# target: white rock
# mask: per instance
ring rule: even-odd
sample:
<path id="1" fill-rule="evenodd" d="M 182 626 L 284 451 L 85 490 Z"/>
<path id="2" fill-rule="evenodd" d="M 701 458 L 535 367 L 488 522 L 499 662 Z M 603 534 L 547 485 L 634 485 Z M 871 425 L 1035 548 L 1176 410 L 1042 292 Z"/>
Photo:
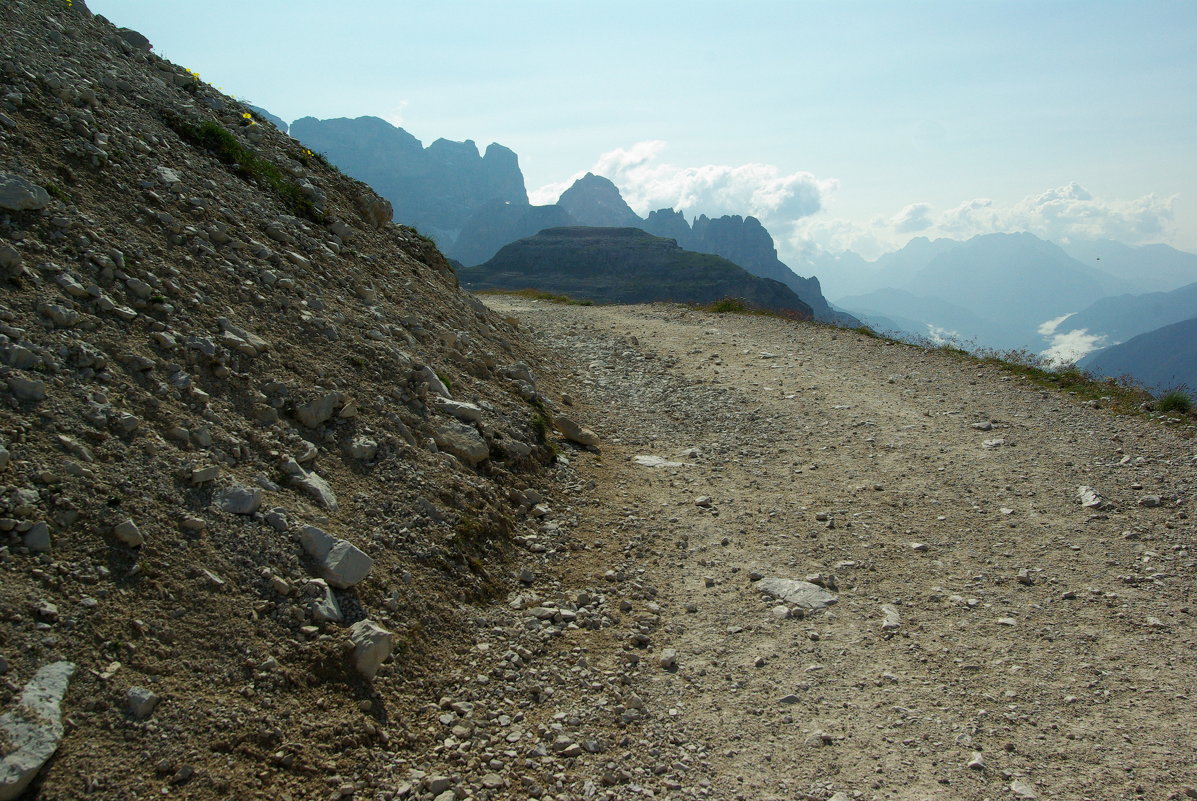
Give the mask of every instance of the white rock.
<path id="1" fill-rule="evenodd" d="M 365 578 L 371 570 L 373 559 L 348 541 L 338 538 L 314 526 L 304 526 L 301 532 L 301 543 L 308 554 L 314 559 L 323 577 L 334 587 L 345 588 L 355 585 Z"/>
<path id="2" fill-rule="evenodd" d="M 127 519 L 114 526 L 112 531 L 114 536 L 123 543 L 132 547 L 138 547 L 144 544 L 145 540 L 144 535 L 140 532 L 139 528 L 132 519 Z"/>
<path id="3" fill-rule="evenodd" d="M 897 631 L 901 626 L 901 619 L 897 607 L 891 604 L 884 604 L 880 607 L 883 617 L 881 627 L 883 631 Z"/>
<path id="4" fill-rule="evenodd" d="M 1027 799 L 1037 799 L 1038 795 L 1029 781 L 1021 778 L 1015 778 L 1010 785 L 1010 789 L 1016 797 Z"/>
<path id="5" fill-rule="evenodd" d="M 634 455 L 631 460 L 633 464 L 653 468 L 663 467 L 664 468 L 673 468 L 685 466 L 685 463 L 677 461 L 671 461 L 659 456 L 651 455 Z"/>
<path id="6" fill-rule="evenodd" d="M 392 633 L 380 627 L 373 620 L 365 619 L 354 624 L 350 629 L 350 640 L 354 647 L 354 661 L 356 669 L 368 680 L 372 680 L 383 662 L 390 656 L 394 645 Z"/>
<path id="7" fill-rule="evenodd" d="M 339 392 L 328 392 L 306 403 L 300 405 L 295 408 L 295 416 L 302 424 L 309 428 L 314 428 L 325 422 L 332 417 L 336 408 L 343 401 L 343 395 Z"/>
<path id="8" fill-rule="evenodd" d="M 482 416 L 482 409 L 478 405 L 443 397 L 435 397 L 432 402 L 433 406 L 439 410 L 466 422 L 478 422 Z"/>
<path id="9" fill-rule="evenodd" d="M 477 465 L 489 456 L 489 448 L 486 442 L 476 429 L 454 420 L 446 423 L 434 433 L 433 438 L 438 448 L 456 457 L 471 466 Z"/>
<path id="10" fill-rule="evenodd" d="M 316 594 L 311 603 L 311 609 L 314 619 L 319 622 L 343 622 L 344 616 L 335 597 L 327 582 L 321 579 L 314 579 L 308 584 Z"/>
<path id="11" fill-rule="evenodd" d="M 1105 504 L 1105 500 L 1094 488 L 1087 486 L 1080 486 L 1077 490 L 1078 498 L 1083 508 L 1102 508 Z"/>
<path id="12" fill-rule="evenodd" d="M 677 667 L 677 653 L 675 649 L 668 648 L 663 650 L 658 658 L 658 664 L 662 669 L 671 670 Z"/>
<path id="13" fill-rule="evenodd" d="M 69 662 L 57 662 L 42 667 L 23 689 L 20 702 L 13 711 L 0 715 L 0 734 L 4 742 L 3 756 L 0 760 L 0 801 L 11 801 L 19 796 L 57 749 L 64 732 L 61 716 L 61 704 L 76 666 Z"/>
<path id="14" fill-rule="evenodd" d="M 262 499 L 262 490 L 256 487 L 232 486 L 223 489 L 216 493 L 214 500 L 218 508 L 227 513 L 245 515 L 253 514 L 260 507 Z"/>
<path id="15" fill-rule="evenodd" d="M 597 446 L 600 441 L 597 435 L 591 430 L 582 426 L 568 417 L 557 414 L 553 421 L 554 427 L 568 440 L 584 446 Z"/>
<path id="16" fill-rule="evenodd" d="M 306 471 L 300 468 L 300 473 L 289 476 L 290 483 L 302 492 L 314 500 L 324 508 L 335 511 L 340 507 L 334 491 L 329 483 L 315 472 Z"/>

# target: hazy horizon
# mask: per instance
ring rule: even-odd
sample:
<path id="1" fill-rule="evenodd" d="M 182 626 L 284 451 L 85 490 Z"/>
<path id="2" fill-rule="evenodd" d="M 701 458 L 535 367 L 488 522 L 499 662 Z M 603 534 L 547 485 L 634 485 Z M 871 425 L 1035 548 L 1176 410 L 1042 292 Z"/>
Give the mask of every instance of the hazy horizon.
<path id="1" fill-rule="evenodd" d="M 345 8 L 314 2 L 152 4 L 130 0 L 91 0 L 92 10 L 149 36 L 159 54 L 197 71 L 205 81 L 284 118 L 378 115 L 428 143 L 438 138 L 500 143 L 517 152 L 533 202 L 551 202 L 577 176 L 591 170 L 612 179 L 638 214 L 670 205 L 688 215 L 752 214 L 770 227 L 785 260 L 811 241 L 832 250 L 849 248 L 871 258 L 918 235 L 964 239 L 979 233 L 1024 230 L 1055 240 L 1107 237 L 1130 244 L 1158 242 L 1197 251 L 1197 201 L 1184 191 L 1197 184 L 1197 47 L 1197 6 L 1171 3 L 1015 2 L 889 4 L 878 0 L 849 4 L 761 2 L 730 12 L 724 4 L 660 2 L 645 6 L 620 1 L 568 9 L 544 1 L 491 4 L 451 2 L 409 8 L 370 0 Z"/>

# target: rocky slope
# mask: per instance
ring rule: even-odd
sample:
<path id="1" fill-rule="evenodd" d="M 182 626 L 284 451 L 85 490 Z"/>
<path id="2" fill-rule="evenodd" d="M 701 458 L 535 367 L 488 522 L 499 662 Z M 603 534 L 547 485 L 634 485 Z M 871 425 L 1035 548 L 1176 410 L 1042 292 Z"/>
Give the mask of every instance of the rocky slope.
<path id="1" fill-rule="evenodd" d="M 577 299 L 606 303 L 635 303 L 665 301 L 705 304 L 726 298 L 740 298 L 757 307 L 788 312 L 810 320 L 812 309 L 782 283 L 754 276 L 737 265 L 716 256 L 683 250 L 674 241 L 650 235 L 636 228 L 567 227 L 550 229 L 503 247 L 496 256 L 482 265 L 458 270 L 463 284 L 472 290 L 532 288 Z"/>
<path id="2" fill-rule="evenodd" d="M 14 0 L 0 6 L 0 382 L 0 708 L 7 710 L 42 667 L 63 661 L 77 667 L 65 699 L 65 736 L 51 767 L 35 781 L 37 798 L 141 798 L 165 788 L 186 797 L 309 797 L 348 766 L 402 758 L 411 713 L 435 694 L 423 677 L 447 639 L 471 623 L 461 604 L 495 593 L 507 575 L 501 562 L 555 455 L 544 439 L 547 410 L 515 328 L 458 288 L 453 271 L 428 241 L 391 222 L 390 205 L 183 68 L 156 57 L 144 37 L 89 14 L 84 1 Z M 22 728 L 20 707 L 0 738 L 0 791 L 32 779 L 13 732 L 52 734 L 54 726 Z"/>

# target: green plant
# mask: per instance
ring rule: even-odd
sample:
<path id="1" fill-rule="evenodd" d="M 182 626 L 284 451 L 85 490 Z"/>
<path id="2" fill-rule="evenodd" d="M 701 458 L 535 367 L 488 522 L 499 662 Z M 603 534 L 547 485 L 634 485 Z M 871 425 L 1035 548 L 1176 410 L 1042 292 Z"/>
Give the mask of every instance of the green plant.
<path id="1" fill-rule="evenodd" d="M 541 290 L 530 288 L 518 289 L 520 290 L 490 289 L 479 290 L 474 294 L 489 295 L 511 295 L 565 305 L 588 306 L 594 306 L 594 301 L 583 299 L 579 300 L 563 294 L 556 294 Z"/>
<path id="2" fill-rule="evenodd" d="M 550 428 L 548 420 L 544 414 L 537 413 L 532 416 L 530 421 L 537 436 L 539 441 L 543 443 L 547 441 L 549 434 Z"/>
<path id="3" fill-rule="evenodd" d="M 1161 395 L 1155 404 L 1155 408 L 1161 412 L 1176 412 L 1187 414 L 1193 410 L 1193 400 L 1185 389 L 1180 387 L 1169 390 Z"/>
<path id="4" fill-rule="evenodd" d="M 757 311 L 751 307 L 742 299 L 729 297 L 721 299 L 700 308 L 705 311 L 716 313 L 726 313 L 747 314 Z"/>
<path id="5" fill-rule="evenodd" d="M 324 216 L 298 186 L 274 164 L 250 150 L 228 131 L 213 120 L 207 120 L 196 124 L 190 123 L 175 115 L 167 115 L 166 123 L 192 145 L 206 149 L 222 162 L 232 167 L 237 174 L 272 191 L 290 212 L 322 224 Z"/>
<path id="6" fill-rule="evenodd" d="M 451 393 L 453 389 L 453 383 L 449 377 L 445 375 L 438 371 L 434 371 L 437 377 L 445 387 Z"/>

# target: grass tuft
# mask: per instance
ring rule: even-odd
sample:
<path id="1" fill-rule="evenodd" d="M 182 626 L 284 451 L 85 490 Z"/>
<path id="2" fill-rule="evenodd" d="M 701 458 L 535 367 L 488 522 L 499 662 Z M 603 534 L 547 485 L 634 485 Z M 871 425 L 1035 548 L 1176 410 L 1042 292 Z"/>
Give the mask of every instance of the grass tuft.
<path id="1" fill-rule="evenodd" d="M 591 306 L 595 305 L 592 300 L 576 299 L 563 294 L 556 294 L 531 288 L 516 290 L 492 289 L 478 290 L 474 294 L 487 295 L 512 295 L 537 300 L 541 300 L 564 305 Z"/>
<path id="2" fill-rule="evenodd" d="M 182 137 L 193 145 L 207 150 L 222 162 L 232 167 L 235 173 L 270 190 L 283 204 L 292 213 L 318 223 L 324 223 L 324 216 L 293 180 L 282 172 L 276 165 L 255 153 L 244 145 L 231 133 L 214 121 L 208 120 L 195 124 L 173 115 L 166 118 L 167 124 Z"/>
<path id="3" fill-rule="evenodd" d="M 1193 411 L 1193 400 L 1185 388 L 1178 387 L 1167 391 L 1156 401 L 1155 408 L 1161 412 L 1176 412 L 1187 414 Z"/>

